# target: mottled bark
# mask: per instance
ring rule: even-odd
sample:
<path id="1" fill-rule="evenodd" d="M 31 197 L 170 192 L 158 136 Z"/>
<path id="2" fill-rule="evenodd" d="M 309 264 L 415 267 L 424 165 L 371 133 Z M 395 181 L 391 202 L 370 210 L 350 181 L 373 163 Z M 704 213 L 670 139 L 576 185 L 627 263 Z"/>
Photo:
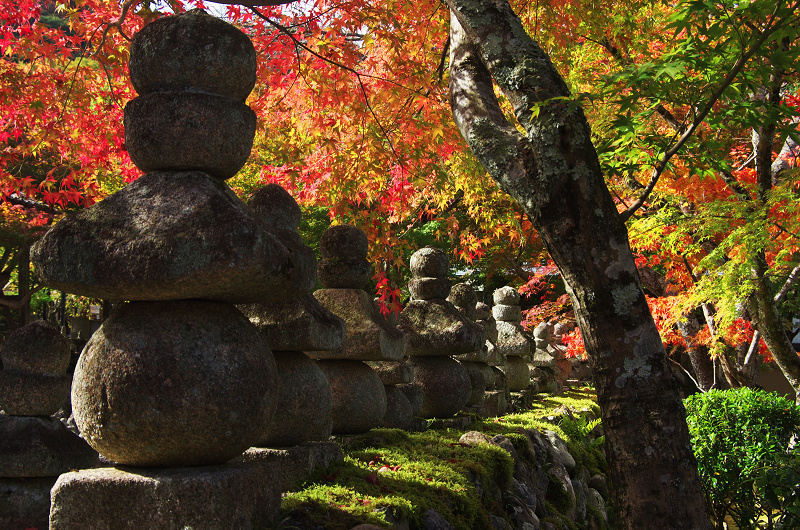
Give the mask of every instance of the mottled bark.
<path id="1" fill-rule="evenodd" d="M 687 353 L 691 361 L 695 375 L 698 388 L 704 392 L 714 388 L 717 382 L 714 364 L 711 358 L 707 347 L 699 343 L 696 338 L 702 327 L 699 319 L 692 313 L 688 313 L 678 324 L 679 331 L 687 345 Z"/>
<path id="2" fill-rule="evenodd" d="M 451 10 L 451 102 L 456 123 L 476 156 L 499 185 L 521 204 L 540 234 L 566 283 L 587 350 L 591 357 L 604 427 L 616 508 L 621 528 L 711 528 L 685 421 L 685 413 L 661 340 L 649 311 L 629 247 L 627 233 L 603 179 L 583 110 L 553 97 L 569 97 L 568 88 L 542 49 L 531 39 L 505 1 L 446 0 Z M 491 79 L 495 80 L 511 103 L 524 134 L 505 119 L 494 96 Z M 534 120 L 531 110 L 539 109 Z"/>

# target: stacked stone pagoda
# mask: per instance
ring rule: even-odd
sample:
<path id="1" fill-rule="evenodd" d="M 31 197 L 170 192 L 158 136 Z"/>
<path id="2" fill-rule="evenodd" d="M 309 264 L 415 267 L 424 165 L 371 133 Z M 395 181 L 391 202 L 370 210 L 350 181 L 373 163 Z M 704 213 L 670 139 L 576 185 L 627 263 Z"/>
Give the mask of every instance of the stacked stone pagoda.
<path id="1" fill-rule="evenodd" d="M 572 366 L 564 357 L 563 352 L 554 346 L 551 331 L 552 325 L 548 322 L 540 322 L 533 331 L 535 348 L 530 365 L 532 379 L 540 392 L 553 393 L 558 393 L 563 390 L 563 385 Z M 559 360 L 563 369 L 566 363 L 566 371 L 563 375 L 563 382 L 559 377 L 562 371 L 559 367 Z"/>
<path id="2" fill-rule="evenodd" d="M 365 432 L 382 424 L 387 411 L 387 392 L 381 379 L 365 361 L 398 362 L 403 358 L 405 351 L 405 337 L 385 320 L 372 298 L 364 289 L 371 277 L 371 265 L 367 260 L 368 242 L 363 230 L 351 225 L 338 225 L 329 228 L 322 236 L 319 247 L 322 258 L 318 266 L 319 278 L 325 288 L 316 291 L 314 295 L 321 305 L 345 321 L 346 334 L 342 347 L 329 351 L 308 352 L 329 379 L 333 396 L 333 433 L 338 434 L 352 434 Z"/>
<path id="3" fill-rule="evenodd" d="M 71 378 L 67 373 L 70 357 L 70 348 L 67 339 L 54 327 L 44 321 L 36 321 L 21 328 L 9 335 L 0 352 L 0 411 L 0 523 L 0 528 L 11 530 L 48 527 L 50 507 L 50 491 L 59 475 L 74 469 L 93 467 L 97 462 L 97 453 L 83 440 L 69 429 L 54 415 L 68 399 Z"/>
<path id="4" fill-rule="evenodd" d="M 278 378 L 280 382 L 276 412 L 264 437 L 257 445 L 267 447 L 283 447 L 318 441 L 327 441 L 332 433 L 332 397 L 330 384 L 321 369 L 303 352 L 341 349 L 345 334 L 345 322 L 321 306 L 310 292 L 281 302 L 240 305 L 239 309 L 250 319 L 272 351 L 276 362 Z M 270 184 L 253 194 L 248 204 L 261 218 L 265 225 L 299 238 L 298 230 L 301 220 L 301 210 L 293 198 L 278 184 Z"/>
<path id="5" fill-rule="evenodd" d="M 277 404 L 276 362 L 256 327 L 232 304 L 286 300 L 313 288 L 314 255 L 292 231 L 269 226 L 224 183 L 244 165 L 252 146 L 256 119 L 245 100 L 255 83 L 256 53 L 249 39 L 238 29 L 197 9 L 183 14 L 153 21 L 133 37 L 129 72 L 138 96 L 125 107 L 126 145 L 132 160 L 146 175 L 92 207 L 61 220 L 33 247 L 32 259 L 43 282 L 57 289 L 87 296 L 129 301 L 115 310 L 88 342 L 76 367 L 72 389 L 73 413 L 82 436 L 109 461 L 124 465 L 62 475 L 52 491 L 50 528 L 118 527 L 161 528 L 185 527 L 224 528 L 270 524 L 279 506 L 279 489 L 263 480 L 263 466 L 255 464 L 224 464 L 264 438 Z"/>
<path id="6" fill-rule="evenodd" d="M 465 368 L 469 376 L 471 385 L 471 394 L 465 405 L 467 407 L 472 407 L 482 402 L 487 385 L 487 374 L 483 371 L 483 367 L 489 367 L 486 363 L 489 357 L 489 353 L 484 341 L 480 349 L 453 357 Z M 477 323 L 477 295 L 472 286 L 466 283 L 459 283 L 452 286 L 447 299 L 461 314 L 466 320 Z"/>
<path id="7" fill-rule="evenodd" d="M 522 391 L 529 387 L 531 380 L 530 370 L 527 362 L 531 354 L 531 346 L 529 340 L 524 334 L 520 323 L 522 319 L 521 310 L 519 303 L 520 298 L 516 289 L 508 286 L 497 289 L 493 294 L 494 305 L 492 309 L 493 316 L 496 322 L 497 335 L 496 350 L 505 357 L 505 364 L 502 369 L 505 374 L 508 387 L 511 391 Z"/>
<path id="8" fill-rule="evenodd" d="M 457 414 L 471 398 L 472 390 L 469 374 L 452 356 L 480 351 L 485 340 L 484 331 L 472 321 L 464 317 L 454 305 L 447 300 L 452 285 L 447 276 L 449 269 L 449 261 L 445 253 L 433 247 L 425 247 L 412 254 L 410 263 L 412 276 L 409 286 L 412 298 L 400 315 L 398 328 L 406 334 L 408 343 L 407 352 L 414 367 L 414 383 L 422 391 L 422 404 L 418 414 L 424 418 L 446 418 Z"/>

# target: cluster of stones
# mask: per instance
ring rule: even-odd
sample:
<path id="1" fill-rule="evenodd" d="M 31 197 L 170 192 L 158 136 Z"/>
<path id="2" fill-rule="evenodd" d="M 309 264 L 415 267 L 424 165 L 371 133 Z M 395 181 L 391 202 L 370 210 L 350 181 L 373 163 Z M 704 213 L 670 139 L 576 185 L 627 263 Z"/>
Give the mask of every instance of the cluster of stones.
<path id="1" fill-rule="evenodd" d="M 50 506 L 50 491 L 59 475 L 73 469 L 91 467 L 97 463 L 97 453 L 83 440 L 69 429 L 54 415 L 68 399 L 71 378 L 67 373 L 70 357 L 70 347 L 66 338 L 54 327 L 43 321 L 37 321 L 21 328 L 10 334 L 0 351 L 1 368 L 0 373 L 0 421 L 0 528 L 44 528 L 48 526 Z"/>
<path id="2" fill-rule="evenodd" d="M 451 284 L 447 276 L 449 269 L 449 261 L 445 253 L 432 247 L 426 247 L 412 254 L 410 262 L 412 278 L 409 284 L 412 299 L 400 314 L 398 328 L 407 336 L 407 351 L 414 369 L 414 383 L 422 392 L 422 405 L 417 413 L 424 418 L 446 418 L 457 414 L 473 396 L 470 375 L 452 356 L 480 351 L 485 341 L 485 331 L 471 320 L 465 317 L 447 298 L 450 293 Z M 485 381 L 480 380 L 476 394 L 481 395 L 485 387 Z"/>
<path id="3" fill-rule="evenodd" d="M 152 22 L 136 35 L 131 46 L 130 74 L 138 96 L 125 107 L 126 144 L 132 161 L 147 174 L 105 200 L 56 224 L 34 247 L 31 256 L 42 281 L 54 288 L 86 296 L 130 301 L 113 312 L 87 344 L 76 367 L 72 390 L 73 415 L 83 437 L 109 461 L 130 466 L 208 466 L 134 473 L 113 467 L 62 475 L 53 489 L 50 528 L 115 526 L 120 520 L 143 527 L 204 526 L 214 520 L 233 526 L 270 521 L 277 507 L 279 490 L 264 485 L 261 467 L 224 463 L 265 438 L 277 404 L 276 367 L 271 352 L 256 328 L 233 304 L 280 301 L 310 291 L 315 283 L 314 256 L 295 231 L 271 226 L 269 217 L 245 205 L 224 182 L 242 167 L 251 150 L 255 127 L 255 113 L 243 102 L 255 84 L 256 53 L 249 39 L 238 29 L 197 9 Z M 137 497 L 142 503 L 122 502 Z M 218 500 L 221 491 L 229 501 Z"/>
<path id="4" fill-rule="evenodd" d="M 404 379 L 402 366 L 395 371 L 381 370 L 384 381 L 368 363 L 399 363 L 405 354 L 405 337 L 382 316 L 374 300 L 364 289 L 371 277 L 371 264 L 367 261 L 368 241 L 363 231 L 351 225 L 338 225 L 330 228 L 322 235 L 319 247 L 322 258 L 318 266 L 318 273 L 324 288 L 316 291 L 313 296 L 323 307 L 344 320 L 347 334 L 341 347 L 325 351 L 311 351 L 308 355 L 315 359 L 330 383 L 333 396 L 332 416 L 334 434 L 360 434 L 383 424 L 405 427 L 411 420 L 411 406 L 394 384 Z M 384 382 L 392 387 L 387 391 Z"/>
<path id="5" fill-rule="evenodd" d="M 303 352 L 341 349 L 345 334 L 345 322 L 321 306 L 310 292 L 280 302 L 248 304 L 238 306 L 256 327 L 264 340 L 270 347 L 275 359 L 280 387 L 278 392 L 276 412 L 266 433 L 257 445 L 267 447 L 283 447 L 299 445 L 308 442 L 327 441 L 332 433 L 332 394 L 329 382 L 322 370 Z M 301 219 L 301 210 L 293 198 L 280 185 L 270 184 L 253 194 L 248 203 L 274 231 L 281 230 L 297 235 Z"/>
<path id="6" fill-rule="evenodd" d="M 531 376 L 533 381 L 541 392 L 556 393 L 563 389 L 563 384 L 559 384 L 559 379 L 557 376 L 558 365 L 557 364 L 557 356 L 563 357 L 563 352 L 552 344 L 551 330 L 552 326 L 549 322 L 541 322 L 535 327 L 533 332 L 535 344 L 535 348 L 530 365 L 531 371 Z"/>
<path id="7" fill-rule="evenodd" d="M 464 410 L 476 413 L 482 416 L 499 416 L 505 413 L 506 406 L 505 391 L 505 379 L 501 371 L 487 364 L 491 361 L 498 361 L 498 356 L 493 343 L 497 337 L 495 322 L 491 315 L 491 310 L 487 304 L 477 302 L 477 295 L 471 285 L 464 283 L 460 283 L 453 286 L 447 300 L 452 303 L 465 318 L 476 323 L 484 332 L 486 338 L 480 350 L 455 356 L 456 360 L 464 367 L 470 377 L 472 392 Z M 503 377 L 498 377 L 498 373 Z"/>
<path id="8" fill-rule="evenodd" d="M 506 377 L 508 388 L 512 391 L 520 391 L 525 390 L 529 387 L 531 380 L 530 369 L 527 362 L 531 354 L 531 346 L 520 325 L 522 318 L 519 302 L 520 298 L 516 289 L 507 286 L 497 289 L 493 294 L 494 307 L 493 305 L 492 312 L 496 322 L 497 335 L 496 348 L 500 354 L 505 357 L 505 364 L 502 369 Z"/>

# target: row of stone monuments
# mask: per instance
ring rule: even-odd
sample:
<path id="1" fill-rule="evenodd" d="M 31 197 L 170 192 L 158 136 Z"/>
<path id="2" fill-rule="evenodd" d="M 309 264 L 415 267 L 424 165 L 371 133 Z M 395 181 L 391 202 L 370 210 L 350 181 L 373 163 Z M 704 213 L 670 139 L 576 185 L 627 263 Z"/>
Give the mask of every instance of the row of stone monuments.
<path id="1" fill-rule="evenodd" d="M 131 46 L 130 75 L 138 96 L 125 107 L 126 144 L 132 160 L 146 174 L 104 201 L 61 220 L 33 247 L 32 258 L 41 281 L 54 288 L 86 296 L 124 300 L 83 348 L 71 381 L 71 404 L 78 436 L 53 417 L 70 391 L 69 346 L 56 329 L 37 323 L 10 337 L 2 349 L 0 377 L 0 513 L 13 514 L 0 522 L 3 528 L 42 526 L 43 506 L 51 529 L 118 528 L 246 528 L 270 525 L 293 474 L 270 447 L 290 447 L 308 467 L 313 459 L 335 458 L 338 448 L 320 451 L 332 434 L 361 433 L 378 426 L 414 429 L 420 418 L 445 418 L 465 410 L 494 416 L 505 412 L 507 391 L 554 387 L 557 364 L 546 344 L 534 349 L 520 326 L 519 296 L 511 287 L 496 291 L 491 311 L 466 284 L 450 287 L 446 254 L 424 247 L 411 258 L 411 300 L 393 323 L 387 320 L 364 289 L 371 276 L 365 233 L 351 226 L 332 226 L 320 240 L 321 263 L 299 237 L 300 210 L 293 198 L 277 184 L 264 187 L 245 204 L 225 184 L 245 163 L 253 142 L 256 116 L 244 101 L 255 84 L 256 52 L 240 30 L 197 9 L 184 14 L 154 21 L 136 35 Z M 33 522 L 12 515 L 35 513 Z M 325 288 L 312 293 L 318 276 Z"/>

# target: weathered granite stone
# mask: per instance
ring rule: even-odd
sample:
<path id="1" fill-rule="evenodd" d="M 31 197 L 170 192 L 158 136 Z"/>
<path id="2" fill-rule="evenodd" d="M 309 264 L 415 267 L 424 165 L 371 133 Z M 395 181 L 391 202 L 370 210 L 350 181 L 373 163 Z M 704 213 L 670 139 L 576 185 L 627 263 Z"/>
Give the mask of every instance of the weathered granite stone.
<path id="1" fill-rule="evenodd" d="M 329 228 L 325 231 L 320 241 L 319 247 L 322 258 L 318 266 L 318 274 L 323 285 L 329 289 L 363 289 L 372 277 L 372 265 L 367 261 L 368 245 L 366 234 L 359 228 L 352 225 L 337 225 Z"/>
<path id="2" fill-rule="evenodd" d="M 406 347 L 405 338 L 400 331 L 387 323 L 380 313 L 374 301 L 365 291 L 358 289 L 321 289 L 314 292 L 314 296 L 322 306 L 344 320 L 346 327 L 346 336 L 341 348 L 329 351 L 306 351 L 310 357 L 316 359 L 338 359 L 388 361 L 398 361 L 404 357 Z"/>
<path id="3" fill-rule="evenodd" d="M 477 295 L 473 287 L 467 283 L 459 283 L 454 285 L 451 289 L 447 300 L 450 302 L 467 318 L 474 321 L 477 317 Z"/>
<path id="4" fill-rule="evenodd" d="M 483 398 L 486 387 L 486 382 L 481 367 L 478 363 L 462 361 L 459 363 L 466 371 L 470 379 L 471 393 L 467 401 L 466 406 L 472 406 L 478 404 Z"/>
<path id="5" fill-rule="evenodd" d="M 442 250 L 432 247 L 425 247 L 413 253 L 410 262 L 410 266 L 411 272 L 414 277 L 424 277 L 443 278 L 447 276 L 449 272 L 449 260 L 446 254 Z"/>
<path id="6" fill-rule="evenodd" d="M 54 326 L 43 320 L 38 320 L 16 330 L 7 337 L 0 350 L 0 361 L 3 370 L 36 374 L 62 375 L 66 373 L 70 358 L 70 343 Z"/>
<path id="7" fill-rule="evenodd" d="M 51 228 L 32 248 L 32 259 L 40 279 L 52 288 L 92 297 L 127 300 L 211 299 L 239 303 L 277 301 L 312 290 L 315 280 L 315 257 L 296 233 L 291 239 L 287 232 L 279 239 L 265 228 L 254 212 L 240 201 L 225 184 L 201 172 L 155 172 L 143 176 L 116 193 L 88 209 L 68 215 Z"/>
<path id="8" fill-rule="evenodd" d="M 236 306 L 256 327 L 267 344 L 272 350 L 291 351 L 330 350 L 341 348 L 345 337 L 345 324 L 343 320 L 323 307 L 311 293 L 284 301 L 267 304 L 249 304 Z"/>
<path id="9" fill-rule="evenodd" d="M 606 480 L 601 474 L 596 474 L 591 476 L 588 482 L 588 486 L 593 489 L 600 493 L 603 499 L 607 499 L 609 496 L 609 490 L 608 485 Z"/>
<path id="10" fill-rule="evenodd" d="M 396 362 L 390 361 L 366 361 L 366 364 L 370 366 L 376 373 L 379 377 L 384 385 L 394 385 L 411 383 L 413 380 L 413 367 L 409 362 L 405 361 Z"/>
<path id="11" fill-rule="evenodd" d="M 484 363 L 480 363 L 479 367 L 483 375 L 485 383 L 485 390 L 491 390 L 495 389 L 496 379 L 496 374 L 494 368 Z"/>
<path id="12" fill-rule="evenodd" d="M 409 384 L 402 384 L 395 386 L 404 393 L 410 403 L 413 415 L 417 417 L 423 404 L 424 396 L 421 387 L 417 384 L 411 383 Z"/>
<path id="13" fill-rule="evenodd" d="M 540 349 L 536 349 L 534 353 L 531 361 L 534 366 L 539 367 L 543 367 L 555 369 L 555 358 L 548 352 L 544 350 Z"/>
<path id="14" fill-rule="evenodd" d="M 255 445 L 270 447 L 291 446 L 310 441 L 325 441 L 331 436 L 333 422 L 331 414 L 332 406 L 332 397 L 330 385 L 325 375 L 315 362 L 303 353 L 298 351 L 275 351 L 274 355 L 277 371 L 278 386 L 277 407 L 264 437 Z"/>
<path id="15" fill-rule="evenodd" d="M 58 476 L 52 477 L 22 478 L 0 478 L 0 527 L 4 530 L 20 530 L 45 529 L 49 527 L 50 491 Z"/>
<path id="16" fill-rule="evenodd" d="M 549 343 L 551 336 L 551 325 L 547 322 L 541 322 L 534 328 L 533 335 L 536 339 L 540 339 L 545 341 Z"/>
<path id="17" fill-rule="evenodd" d="M 320 281 L 325 288 L 332 289 L 363 289 L 368 283 L 372 276 L 372 266 L 366 259 L 346 261 L 338 258 L 331 258 L 327 259 L 323 258 L 318 264 L 317 271 Z"/>
<path id="18" fill-rule="evenodd" d="M 412 406 L 405 394 L 401 389 L 395 386 L 385 385 L 387 404 L 386 412 L 381 422 L 381 427 L 388 428 L 407 429 L 410 425 L 413 419 L 413 413 Z"/>
<path id="19" fill-rule="evenodd" d="M 566 443 L 554 431 L 546 430 L 542 433 L 550 444 L 550 450 L 553 458 L 561 462 L 570 474 L 576 469 L 576 462 L 574 458 L 570 453 Z"/>
<path id="20" fill-rule="evenodd" d="M 359 259 L 366 259 L 368 252 L 368 240 L 364 231 L 357 227 L 352 225 L 343 224 L 332 226 L 325 231 L 319 242 L 319 248 L 322 258 Z"/>
<path id="21" fill-rule="evenodd" d="M 284 188 L 277 184 L 271 183 L 255 191 L 246 203 L 257 215 L 268 229 L 281 228 L 297 232 L 302 220 L 302 212 L 296 201 Z"/>
<path id="22" fill-rule="evenodd" d="M 57 412 L 62 406 L 69 395 L 71 382 L 71 377 L 67 375 L 32 374 L 15 372 L 7 370 L 0 370 L 0 409 L 9 415 L 18 416 L 49 416 Z"/>
<path id="23" fill-rule="evenodd" d="M 460 361 L 475 362 L 479 362 L 484 363 L 490 360 L 491 357 L 488 349 L 485 345 L 481 349 L 477 351 L 459 355 L 454 356 L 456 360 Z"/>
<path id="24" fill-rule="evenodd" d="M 366 363 L 349 360 L 320 360 L 316 362 L 329 381 L 333 397 L 332 413 L 334 434 L 356 434 L 365 432 L 375 427 L 379 426 L 386 412 L 387 402 L 384 386 L 375 372 Z"/>
<path id="25" fill-rule="evenodd" d="M 398 329 L 407 335 L 407 354 L 411 356 L 439 356 L 456 355 L 480 350 L 484 342 L 483 330 L 474 323 L 464 318 L 453 305 L 445 300 L 415 300 L 408 303 L 400 315 Z"/>
<path id="26" fill-rule="evenodd" d="M 148 24 L 135 35 L 131 44 L 129 68 L 132 83 L 138 94 L 169 91 L 198 91 L 230 97 L 243 103 L 256 83 L 256 52 L 249 38 L 234 26 L 208 14 L 200 9 L 194 9 L 180 15 L 158 19 Z"/>
<path id="27" fill-rule="evenodd" d="M 411 361 L 414 366 L 414 382 L 421 389 L 423 396 L 423 404 L 417 414 L 424 418 L 445 418 L 455 415 L 468 401 L 472 392 L 469 375 L 465 369 L 456 361 L 449 357 L 444 356 L 440 357 L 412 357 Z"/>
<path id="28" fill-rule="evenodd" d="M 482 302 L 478 302 L 475 307 L 476 309 L 476 314 L 475 318 L 478 320 L 487 320 L 492 317 L 491 307 L 487 304 Z"/>
<path id="29" fill-rule="evenodd" d="M 67 473 L 60 476 L 51 492 L 50 530 L 98 529 L 124 529 L 175 530 L 189 528 L 199 528 L 211 530 L 226 530 L 232 528 L 267 528 L 272 526 L 280 509 L 280 491 L 278 481 L 264 479 L 271 475 L 272 467 L 265 463 L 250 462 L 222 465 L 185 468 L 128 470 L 119 468 L 98 468 Z"/>
<path id="30" fill-rule="evenodd" d="M 85 441 L 71 431 L 57 418 L 16 417 L 0 414 L 0 477 L 40 477 L 57 476 L 70 470 L 92 467 L 97 463 L 98 455 Z"/>
<path id="31" fill-rule="evenodd" d="M 256 115 L 248 106 L 229 98 L 209 94 L 188 92 L 159 92 L 140 96 L 128 102 L 124 111 L 124 121 L 126 146 L 132 162 L 144 172 L 169 170 L 174 171 L 203 171 L 218 179 L 227 179 L 235 175 L 243 166 L 250 154 L 252 147 L 256 124 Z"/>
<path id="32" fill-rule="evenodd" d="M 514 322 L 520 322 L 522 318 L 520 306 L 514 306 L 498 304 L 492 307 L 493 316 L 497 321 Z"/>
<path id="33" fill-rule="evenodd" d="M 501 321 L 497 321 L 495 325 L 497 332 L 497 339 L 495 346 L 501 354 L 508 356 L 512 355 L 519 356 L 528 356 L 531 352 L 531 345 L 527 338 L 522 333 L 521 327 L 516 323 Z"/>
<path id="34" fill-rule="evenodd" d="M 317 441 L 315 442 L 307 442 L 289 447 L 279 448 L 267 448 L 253 447 L 249 449 L 234 461 L 266 463 L 270 465 L 269 481 L 277 481 L 281 492 L 292 490 L 305 481 L 311 478 L 317 470 L 323 470 L 336 463 L 340 463 L 345 459 L 340 445 L 334 441 Z"/>
<path id="35" fill-rule="evenodd" d="M 451 282 L 448 278 L 417 277 L 410 280 L 408 284 L 409 291 L 413 300 L 429 300 L 446 299 L 451 289 Z"/>
<path id="36" fill-rule="evenodd" d="M 274 414 L 277 394 L 276 367 L 270 351 L 252 324 L 230 304 L 203 301 L 180 301 L 176 302 L 139 302 L 124 304 L 109 317 L 89 341 L 78 362 L 72 388 L 72 406 L 77 425 L 85 439 L 101 454 L 118 463 L 141 466 L 172 466 L 213 464 L 227 461 L 261 440 Z"/>
<path id="37" fill-rule="evenodd" d="M 507 356 L 506 363 L 503 369 L 506 379 L 508 387 L 511 391 L 520 391 L 528 388 L 531 380 L 529 368 L 527 362 L 520 357 L 516 356 Z"/>
<path id="38" fill-rule="evenodd" d="M 518 305 L 520 300 L 520 296 L 517 290 L 509 286 L 505 286 L 494 291 L 493 296 L 493 301 L 495 305 L 499 304 L 504 305 Z"/>

